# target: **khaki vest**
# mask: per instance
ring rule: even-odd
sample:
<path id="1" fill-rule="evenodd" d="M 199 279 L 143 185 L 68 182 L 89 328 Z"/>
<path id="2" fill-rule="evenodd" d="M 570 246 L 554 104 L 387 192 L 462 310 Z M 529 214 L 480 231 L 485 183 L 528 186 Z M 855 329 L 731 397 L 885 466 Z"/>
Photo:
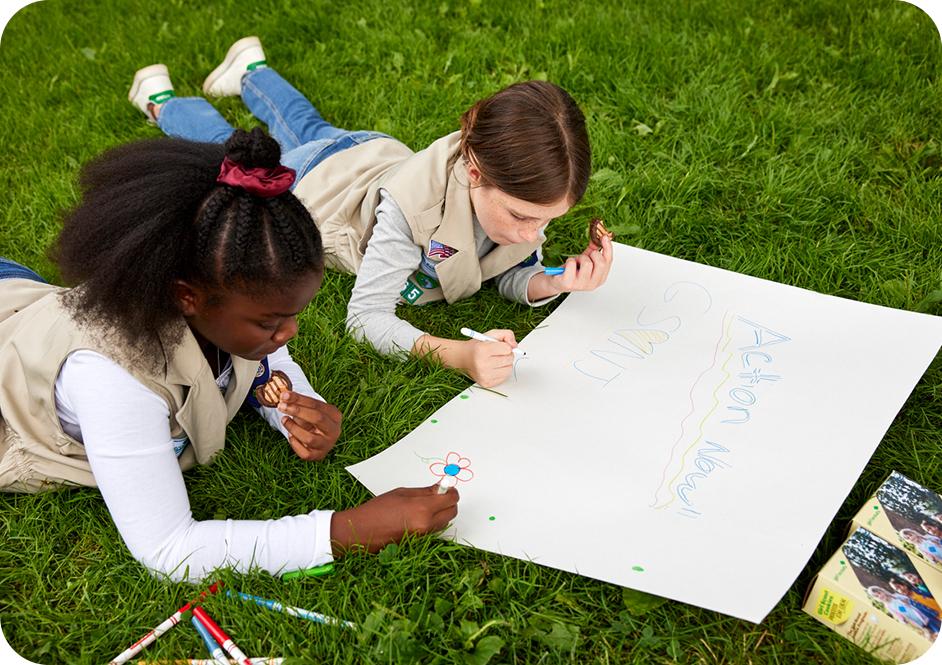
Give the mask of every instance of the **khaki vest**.
<path id="1" fill-rule="evenodd" d="M 118 362 L 146 387 L 162 397 L 169 407 L 171 435 L 176 438 L 186 435 L 190 442 L 178 460 L 183 470 L 208 462 L 224 446 L 226 426 L 240 408 L 255 377 L 259 363 L 232 356 L 233 371 L 225 396 L 221 392 L 193 334 L 187 328 L 180 343 L 171 350 L 162 345 L 162 361 L 157 368 L 144 369 L 106 342 L 107 337 L 74 321 L 60 300 L 66 289 L 23 279 L 0 280 L 0 491 L 36 492 L 64 485 L 96 486 L 82 444 L 62 431 L 55 409 L 55 381 L 70 352 L 84 349 L 95 351 Z M 108 399 L 109 386 L 94 386 L 103 401 Z"/>
<path id="2" fill-rule="evenodd" d="M 440 286 L 427 289 L 417 303 L 444 299 L 450 303 L 468 297 L 479 290 L 482 282 L 498 275 L 528 258 L 542 242 L 498 246 L 478 260 L 473 234 L 472 209 L 465 163 L 459 154 L 460 131 L 437 140 L 424 150 L 414 153 L 405 145 L 393 139 L 374 139 L 330 156 L 301 179 L 293 191 L 317 220 L 329 266 L 355 274 L 360 264 L 373 228 L 380 187 L 390 193 L 408 220 L 414 243 L 427 253 L 433 240 L 458 251 L 436 265 Z"/>

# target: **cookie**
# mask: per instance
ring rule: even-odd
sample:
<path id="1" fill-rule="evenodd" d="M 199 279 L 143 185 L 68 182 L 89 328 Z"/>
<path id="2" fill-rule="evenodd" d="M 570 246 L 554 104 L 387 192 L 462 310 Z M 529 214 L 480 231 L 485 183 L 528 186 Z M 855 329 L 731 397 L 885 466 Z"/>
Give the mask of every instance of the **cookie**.
<path id="1" fill-rule="evenodd" d="M 280 401 L 280 393 L 292 390 L 292 384 L 288 376 L 282 370 L 274 370 L 267 382 L 255 388 L 254 395 L 258 402 L 264 406 L 273 407 L 277 406 Z"/>
<path id="2" fill-rule="evenodd" d="M 602 238 L 607 236 L 610 240 L 614 240 L 614 234 L 606 229 L 601 218 L 593 218 L 589 224 L 589 234 L 591 242 L 600 247 L 602 243 Z"/>

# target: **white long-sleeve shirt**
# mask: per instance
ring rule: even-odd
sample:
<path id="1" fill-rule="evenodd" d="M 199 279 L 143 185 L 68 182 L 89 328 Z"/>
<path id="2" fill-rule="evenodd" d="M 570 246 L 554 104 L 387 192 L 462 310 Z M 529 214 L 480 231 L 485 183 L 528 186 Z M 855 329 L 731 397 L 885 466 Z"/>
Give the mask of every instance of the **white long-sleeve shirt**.
<path id="1" fill-rule="evenodd" d="M 241 572 L 258 567 L 272 575 L 331 562 L 330 527 L 332 511 L 326 510 L 268 520 L 194 520 L 177 458 L 183 442 L 171 439 L 168 404 L 111 359 L 86 349 L 69 355 L 55 383 L 56 409 L 64 432 L 83 443 L 94 477 L 118 530 L 133 556 L 152 572 L 169 576 L 173 580 L 198 581 L 217 567 L 231 567 Z M 268 356 L 271 370 L 280 369 L 289 375 L 295 391 L 321 399 L 284 347 Z M 261 407 L 258 411 L 275 428 L 287 436 L 276 408 Z M 232 365 L 216 381 L 222 390 L 228 385 Z M 101 386 L 108 386 L 108 400 L 102 399 Z"/>
<path id="2" fill-rule="evenodd" d="M 411 273 L 417 269 L 429 271 L 434 276 L 434 264 L 423 255 L 423 250 L 415 244 L 408 221 L 396 202 L 385 190 L 380 189 L 381 198 L 376 210 L 376 222 L 359 269 L 348 306 L 346 323 L 348 331 L 361 341 L 366 340 L 383 354 L 410 353 L 416 340 L 425 333 L 396 315 L 396 307 L 401 302 L 400 294 Z M 516 265 L 495 278 L 499 294 L 506 299 L 531 306 L 539 306 L 554 300 L 556 296 L 533 302 L 527 296 L 529 280 L 543 271 L 542 254 L 538 249 L 536 264 L 524 267 Z M 486 234 L 476 219 L 472 220 L 477 256 L 481 258 L 494 248 L 495 244 Z"/>

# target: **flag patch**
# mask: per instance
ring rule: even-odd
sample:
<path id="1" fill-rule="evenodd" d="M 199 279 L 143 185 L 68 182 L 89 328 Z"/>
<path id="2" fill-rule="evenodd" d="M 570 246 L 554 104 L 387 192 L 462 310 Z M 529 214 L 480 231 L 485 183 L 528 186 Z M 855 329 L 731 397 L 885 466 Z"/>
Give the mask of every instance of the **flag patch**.
<path id="1" fill-rule="evenodd" d="M 429 249 L 427 253 L 427 257 L 440 261 L 446 259 L 454 255 L 458 251 L 453 248 L 433 240 L 431 240 L 429 244 Z"/>

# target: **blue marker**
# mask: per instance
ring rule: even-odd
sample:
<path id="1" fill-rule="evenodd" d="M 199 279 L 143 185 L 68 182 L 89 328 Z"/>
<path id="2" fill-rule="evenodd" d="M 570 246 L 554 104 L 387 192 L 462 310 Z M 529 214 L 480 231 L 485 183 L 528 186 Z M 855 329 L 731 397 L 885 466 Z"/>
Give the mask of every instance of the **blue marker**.
<path id="1" fill-rule="evenodd" d="M 221 648 L 209 632 L 194 615 L 191 620 L 193 625 L 202 638 L 206 647 L 214 661 L 221 664 L 229 662 Z"/>
<path id="2" fill-rule="evenodd" d="M 231 590 L 227 590 L 226 595 L 233 598 L 237 597 L 247 601 L 253 601 L 258 605 L 273 611 L 282 612 L 289 615 L 309 620 L 314 622 L 335 625 L 340 625 L 351 628 L 356 628 L 355 624 L 351 622 L 337 619 L 309 610 L 297 607 L 285 606 L 279 602 L 240 592 L 233 594 Z"/>
<path id="3" fill-rule="evenodd" d="M 564 273 L 565 267 L 544 267 L 544 274 L 549 275 L 560 275 Z"/>

